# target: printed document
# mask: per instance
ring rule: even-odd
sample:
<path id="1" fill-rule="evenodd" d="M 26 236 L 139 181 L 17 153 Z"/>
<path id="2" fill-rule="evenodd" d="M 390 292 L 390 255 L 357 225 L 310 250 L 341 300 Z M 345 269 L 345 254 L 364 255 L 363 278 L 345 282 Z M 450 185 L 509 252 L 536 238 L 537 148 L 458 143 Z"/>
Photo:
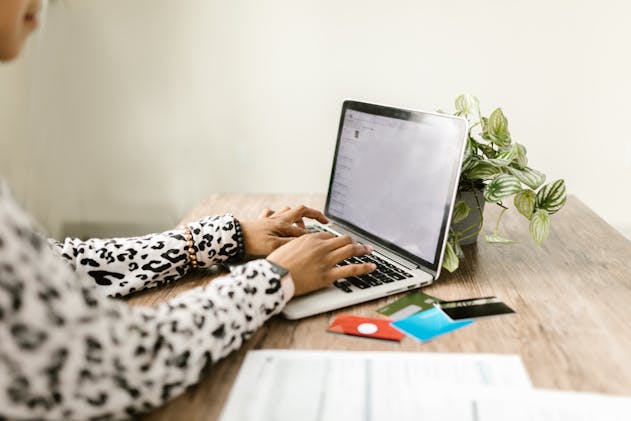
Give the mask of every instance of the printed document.
<path id="1" fill-rule="evenodd" d="M 418 420 L 418 414 L 449 410 L 442 403 L 423 398 L 439 389 L 453 389 L 475 390 L 493 387 L 528 392 L 531 388 L 530 380 L 519 356 L 511 355 L 439 353 L 304 351 L 279 350 L 263 350 L 248 352 L 221 417 L 222 421 L 270 420 L 281 421 L 355 421 L 392 419 L 398 421 L 410 419 Z M 471 404 L 469 399 L 468 405 L 458 405 L 455 409 L 471 419 Z"/>

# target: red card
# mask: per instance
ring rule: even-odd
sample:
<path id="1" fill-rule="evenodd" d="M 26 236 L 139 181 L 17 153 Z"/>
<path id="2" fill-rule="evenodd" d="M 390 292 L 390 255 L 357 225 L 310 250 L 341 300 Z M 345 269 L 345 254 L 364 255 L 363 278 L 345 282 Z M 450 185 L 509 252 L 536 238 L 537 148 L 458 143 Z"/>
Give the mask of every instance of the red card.
<path id="1" fill-rule="evenodd" d="M 341 333 L 349 335 L 360 336 L 396 341 L 400 341 L 404 337 L 403 333 L 395 329 L 390 326 L 390 320 L 370 318 L 342 314 L 337 317 L 326 330 L 332 332 Z"/>

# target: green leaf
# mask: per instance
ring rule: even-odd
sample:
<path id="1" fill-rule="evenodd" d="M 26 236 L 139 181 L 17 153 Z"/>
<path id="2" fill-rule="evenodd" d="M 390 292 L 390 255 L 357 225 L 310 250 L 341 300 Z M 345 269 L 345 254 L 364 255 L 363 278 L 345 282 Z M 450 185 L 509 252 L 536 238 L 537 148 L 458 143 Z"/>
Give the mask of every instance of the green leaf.
<path id="1" fill-rule="evenodd" d="M 515 163 L 517 168 L 522 169 L 523 169 L 527 166 L 528 162 L 527 156 L 527 152 L 526 148 L 522 145 L 518 143 L 514 143 L 515 149 L 515 156 L 513 162 Z"/>
<path id="2" fill-rule="evenodd" d="M 451 243 L 447 242 L 444 255 L 442 266 L 450 272 L 454 272 L 459 266 L 459 260 L 457 256 Z"/>
<path id="3" fill-rule="evenodd" d="M 466 115 L 478 112 L 479 108 L 479 102 L 478 98 L 472 95 L 464 94 L 457 97 L 455 101 L 455 107 L 458 115 Z"/>
<path id="4" fill-rule="evenodd" d="M 467 141 L 465 148 L 463 159 L 463 164 L 462 166 L 463 172 L 467 170 L 471 167 L 474 162 L 478 158 L 475 153 L 475 145 L 476 143 L 469 135 Z"/>
<path id="5" fill-rule="evenodd" d="M 473 155 L 472 155 L 468 157 L 463 161 L 461 173 L 467 178 L 469 178 L 468 175 L 464 175 L 469 171 L 479 162 L 479 158 Z"/>
<path id="6" fill-rule="evenodd" d="M 452 218 L 452 223 L 457 223 L 465 219 L 469 214 L 471 209 L 470 208 L 466 202 L 462 200 L 459 200 L 454 207 Z"/>
<path id="7" fill-rule="evenodd" d="M 516 242 L 512 240 L 502 236 L 496 233 L 492 233 L 492 234 L 485 235 L 485 241 L 489 243 L 502 243 L 509 244 L 507 243 L 512 243 Z"/>
<path id="8" fill-rule="evenodd" d="M 543 209 L 537 209 L 533 214 L 530 223 L 530 233 L 533 239 L 537 245 L 541 245 L 549 236 L 550 224 L 549 214 Z"/>
<path id="9" fill-rule="evenodd" d="M 532 190 L 523 190 L 516 194 L 514 198 L 514 202 L 515 206 L 520 213 L 528 219 L 530 220 L 535 208 L 537 198 L 536 197 L 536 193 Z"/>
<path id="10" fill-rule="evenodd" d="M 522 169 L 514 168 L 509 166 L 505 168 L 508 172 L 516 177 L 523 183 L 529 187 L 533 189 L 537 189 L 545 182 L 546 176 L 542 173 L 537 170 L 533 169 L 529 167 L 525 167 Z"/>
<path id="11" fill-rule="evenodd" d="M 480 119 L 480 123 L 482 131 L 482 137 L 486 139 L 485 136 L 485 134 L 487 130 L 488 122 L 488 118 L 484 117 L 481 117 Z"/>
<path id="12" fill-rule="evenodd" d="M 563 179 L 559 179 L 542 187 L 537 194 L 537 208 L 545 209 L 548 214 L 553 214 L 560 210 L 565 204 L 567 199 L 565 183 Z"/>
<path id="13" fill-rule="evenodd" d="M 458 242 L 454 243 L 454 248 L 456 255 L 457 256 L 459 260 L 464 258 L 465 257 L 462 248 Z"/>
<path id="14" fill-rule="evenodd" d="M 478 161 L 473 164 L 466 174 L 466 177 L 471 180 L 487 180 L 491 179 L 496 176 L 500 173 L 500 169 L 486 161 Z"/>
<path id="15" fill-rule="evenodd" d="M 489 117 L 484 134 L 486 138 L 497 145 L 504 146 L 511 143 L 510 134 L 508 128 L 508 122 L 501 109 L 502 108 L 497 108 Z"/>
<path id="16" fill-rule="evenodd" d="M 466 147 L 465 149 L 466 153 L 476 156 L 480 155 L 476 152 L 480 145 L 478 141 L 475 139 L 469 134 L 467 141 Z"/>
<path id="17" fill-rule="evenodd" d="M 487 162 L 500 168 L 508 166 L 515 158 L 517 153 L 517 149 L 514 145 L 510 147 L 505 147 L 501 148 L 499 152 L 491 159 L 488 159 Z"/>
<path id="18" fill-rule="evenodd" d="M 484 157 L 488 159 L 491 159 L 496 157 L 497 153 L 490 145 L 480 143 L 479 142 L 478 147 L 482 152 Z"/>
<path id="19" fill-rule="evenodd" d="M 488 184 L 484 193 L 485 200 L 488 202 L 497 202 L 504 198 L 512 195 L 522 190 L 521 181 L 514 176 L 507 174 L 502 174 L 497 177 Z"/>

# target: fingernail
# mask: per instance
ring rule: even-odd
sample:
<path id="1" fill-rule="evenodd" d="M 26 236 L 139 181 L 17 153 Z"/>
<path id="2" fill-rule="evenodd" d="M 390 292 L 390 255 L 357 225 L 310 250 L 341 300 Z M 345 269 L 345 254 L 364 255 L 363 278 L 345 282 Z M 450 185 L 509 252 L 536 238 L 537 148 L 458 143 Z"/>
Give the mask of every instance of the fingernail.
<path id="1" fill-rule="evenodd" d="M 376 270 L 377 267 L 376 264 L 372 263 L 371 262 L 370 267 L 373 271 Z"/>
<path id="2" fill-rule="evenodd" d="M 367 248 L 368 253 L 372 253 L 374 250 L 373 246 L 369 245 L 366 245 L 366 250 Z"/>

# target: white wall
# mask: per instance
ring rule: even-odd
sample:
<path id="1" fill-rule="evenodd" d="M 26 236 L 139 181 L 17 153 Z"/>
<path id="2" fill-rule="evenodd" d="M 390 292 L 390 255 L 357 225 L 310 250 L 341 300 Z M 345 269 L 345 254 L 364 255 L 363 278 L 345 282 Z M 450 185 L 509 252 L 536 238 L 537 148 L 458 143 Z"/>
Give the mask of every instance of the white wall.
<path id="1" fill-rule="evenodd" d="M 23 190 L 25 186 L 20 182 L 22 170 L 19 163 L 23 160 L 23 152 L 25 129 L 24 119 L 27 114 L 25 92 L 26 92 L 25 59 L 21 59 L 9 64 L 0 64 L 0 175 L 8 177 L 14 174 L 15 178 L 11 177 L 11 181 L 14 189 Z"/>
<path id="2" fill-rule="evenodd" d="M 451 109 L 454 96 L 465 91 L 479 96 L 486 111 L 500 104 L 508 116 L 514 139 L 527 146 L 532 164 L 554 178 L 565 177 L 570 193 L 577 195 L 604 218 L 631 237 L 629 185 L 631 178 L 631 142 L 628 125 L 631 108 L 631 57 L 628 52 L 630 4 L 622 1 L 514 1 L 482 0 L 418 1 L 329 0 L 309 1 L 284 0 L 219 2 L 214 0 L 66 0 L 53 6 L 40 41 L 31 43 L 26 62 L 0 71 L 2 125 L 23 119 L 26 126 L 2 130 L 2 171 L 8 174 L 21 200 L 56 234 L 63 222 L 81 220 L 149 220 L 170 225 L 208 193 L 220 191 L 267 192 L 325 192 L 341 102 L 346 97 L 417 108 Z M 26 112 L 20 116 L 6 112 L 7 102 Z M 9 168 L 5 152 L 12 156 Z M 22 154 L 18 141 L 29 153 Z"/>

